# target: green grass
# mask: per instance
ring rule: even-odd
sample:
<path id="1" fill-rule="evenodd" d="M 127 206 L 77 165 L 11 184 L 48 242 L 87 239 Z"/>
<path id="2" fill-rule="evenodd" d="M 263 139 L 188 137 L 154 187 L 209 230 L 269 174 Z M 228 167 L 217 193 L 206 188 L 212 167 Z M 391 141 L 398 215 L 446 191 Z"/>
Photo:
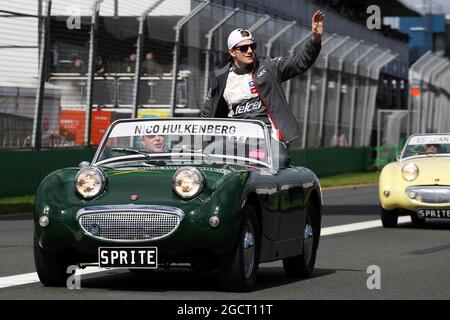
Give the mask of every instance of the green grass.
<path id="1" fill-rule="evenodd" d="M 342 174 L 333 176 L 323 177 L 319 179 L 322 187 L 328 187 L 365 184 L 371 184 L 378 183 L 379 176 L 379 172 L 364 172 L 362 173 L 354 173 Z M 34 195 L 30 195 L 28 196 L 12 197 L 4 198 L 0 198 L 0 214 L 13 213 L 18 213 L 29 212 L 33 211 L 34 199 Z"/>
<path id="2" fill-rule="evenodd" d="M 322 187 L 330 187 L 351 185 L 368 184 L 374 184 L 378 183 L 380 172 L 363 172 L 361 173 L 349 173 L 319 178 L 320 183 Z"/>
<path id="3" fill-rule="evenodd" d="M 0 198 L 0 214 L 13 213 L 31 212 L 33 209 L 35 195 L 29 195 L 29 196 L 11 197 L 4 198 Z"/>

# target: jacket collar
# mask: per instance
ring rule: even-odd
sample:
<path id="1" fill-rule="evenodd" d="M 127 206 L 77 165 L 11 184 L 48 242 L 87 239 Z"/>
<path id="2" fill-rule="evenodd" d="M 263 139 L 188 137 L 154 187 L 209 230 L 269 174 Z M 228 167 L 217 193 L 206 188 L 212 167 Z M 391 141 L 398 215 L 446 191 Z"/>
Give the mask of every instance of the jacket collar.
<path id="1" fill-rule="evenodd" d="M 218 78 L 227 74 L 232 66 L 232 62 L 228 62 L 225 66 L 219 69 L 215 69 L 214 72 L 216 76 Z M 261 58 L 257 56 L 255 56 L 255 59 L 253 73 L 258 69 L 260 62 Z"/>

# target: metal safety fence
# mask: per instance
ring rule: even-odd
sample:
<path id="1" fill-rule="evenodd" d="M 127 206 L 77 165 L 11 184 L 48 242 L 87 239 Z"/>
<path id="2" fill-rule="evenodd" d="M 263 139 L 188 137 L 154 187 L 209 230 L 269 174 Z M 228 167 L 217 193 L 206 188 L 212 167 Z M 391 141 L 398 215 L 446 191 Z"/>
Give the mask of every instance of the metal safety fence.
<path id="1" fill-rule="evenodd" d="M 277 19 L 267 15 L 195 0 L 128 0 L 81 0 L 74 3 L 67 0 L 55 0 L 39 1 L 42 7 L 30 8 L 24 0 L 14 3 L 0 0 L 1 8 L 0 24 L 7 24 L 15 30 L 0 35 L 1 44 L 13 46 L 9 54 L 2 46 L 1 65 L 16 68 L 7 72 L 0 71 L 0 148 L 23 147 L 31 148 L 98 145 L 110 122 L 120 118 L 143 117 L 198 116 L 208 88 L 209 71 L 228 62 L 226 42 L 228 34 L 237 27 L 245 27 L 251 30 L 258 44 L 257 54 L 261 56 L 283 56 L 295 53 L 311 36 L 311 27 L 307 23 Z M 293 147 L 306 148 L 333 146 L 369 146 L 376 123 L 376 107 L 380 70 L 396 58 L 396 54 L 385 48 L 362 40 L 329 32 L 322 38 L 322 50 L 313 67 L 303 74 L 282 84 L 302 133 L 301 138 L 294 142 Z M 442 88 L 428 95 L 444 104 Z M 15 45 L 29 53 L 20 60 Z M 24 79 L 11 78 L 12 73 Z M 31 44 L 32 48 L 21 48 Z"/>
<path id="2" fill-rule="evenodd" d="M 408 132 L 413 133 L 435 133 L 450 132 L 450 63 L 449 59 L 439 56 L 429 51 L 422 56 L 410 67 L 409 76 L 409 80 L 411 89 L 408 107 L 409 112 L 408 125 Z"/>

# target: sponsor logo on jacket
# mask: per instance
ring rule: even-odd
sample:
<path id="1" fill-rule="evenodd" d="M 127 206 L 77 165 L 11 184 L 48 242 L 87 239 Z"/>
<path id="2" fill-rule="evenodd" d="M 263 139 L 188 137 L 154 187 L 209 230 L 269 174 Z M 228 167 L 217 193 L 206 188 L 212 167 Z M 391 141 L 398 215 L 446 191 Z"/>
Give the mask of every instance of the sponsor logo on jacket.
<path id="1" fill-rule="evenodd" d="M 239 115 L 247 113 L 256 111 L 260 109 L 262 105 L 261 99 L 260 101 L 259 99 L 256 101 L 251 101 L 244 103 L 246 104 L 241 104 L 237 106 L 234 112 L 235 115 Z"/>

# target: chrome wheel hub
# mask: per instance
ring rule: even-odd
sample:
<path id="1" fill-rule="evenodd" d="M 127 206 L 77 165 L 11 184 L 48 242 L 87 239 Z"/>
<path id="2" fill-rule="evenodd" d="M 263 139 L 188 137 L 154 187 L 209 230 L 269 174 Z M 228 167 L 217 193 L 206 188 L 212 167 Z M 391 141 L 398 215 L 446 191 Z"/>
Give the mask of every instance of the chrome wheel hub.
<path id="1" fill-rule="evenodd" d="M 254 233 L 252 225 L 248 222 L 243 237 L 243 255 L 244 269 L 246 278 L 250 278 L 253 272 L 255 259 L 255 252 Z"/>
<path id="2" fill-rule="evenodd" d="M 306 223 L 304 229 L 304 254 L 303 252 L 304 260 L 306 265 L 309 265 L 312 256 L 314 239 L 313 229 L 311 225 L 308 223 Z"/>

